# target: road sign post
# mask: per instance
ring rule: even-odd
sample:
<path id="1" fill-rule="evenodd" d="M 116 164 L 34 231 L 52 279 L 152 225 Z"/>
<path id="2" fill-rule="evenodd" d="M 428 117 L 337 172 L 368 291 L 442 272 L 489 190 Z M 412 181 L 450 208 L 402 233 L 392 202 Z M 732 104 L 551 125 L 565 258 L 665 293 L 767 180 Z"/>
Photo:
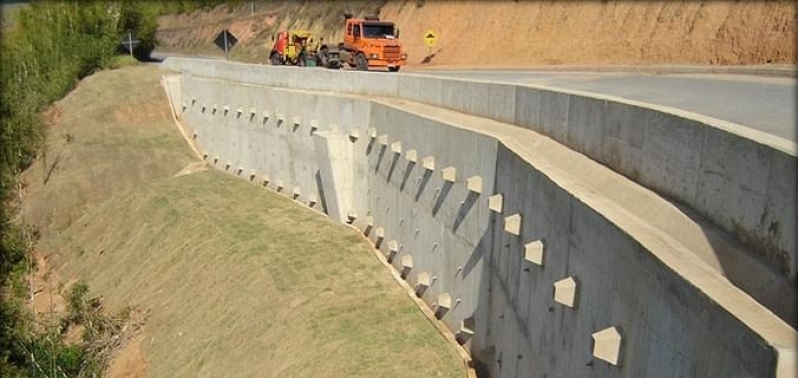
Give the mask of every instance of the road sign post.
<path id="1" fill-rule="evenodd" d="M 131 57 L 133 57 L 133 52 L 135 48 L 140 42 L 139 40 L 135 38 L 132 31 L 127 31 L 123 37 L 121 43 L 125 49 L 129 51 Z"/>
<path id="2" fill-rule="evenodd" d="M 428 29 L 424 34 L 423 38 L 424 42 L 428 47 L 428 51 L 429 51 L 428 55 L 431 60 L 432 57 L 432 48 L 435 44 L 437 40 L 437 36 L 435 32 L 431 29 Z"/>
<path id="3" fill-rule="evenodd" d="M 231 33 L 226 29 L 218 34 L 214 41 L 215 45 L 225 52 L 225 58 L 228 59 L 229 57 L 229 51 L 237 42 L 237 38 Z"/>

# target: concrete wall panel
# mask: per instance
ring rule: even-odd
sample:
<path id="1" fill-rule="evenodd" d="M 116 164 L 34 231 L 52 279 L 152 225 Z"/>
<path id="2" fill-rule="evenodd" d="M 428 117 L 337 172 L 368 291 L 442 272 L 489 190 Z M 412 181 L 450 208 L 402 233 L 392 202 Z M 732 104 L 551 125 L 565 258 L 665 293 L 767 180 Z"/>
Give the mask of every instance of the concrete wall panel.
<path id="1" fill-rule="evenodd" d="M 745 229 L 770 232 L 766 240 L 791 240 L 795 235 L 777 235 L 781 225 L 794 228 L 794 222 L 783 219 L 795 208 L 794 174 L 795 158 L 754 143 L 746 144 L 722 130 L 710 136 L 702 123 L 638 106 L 544 89 L 395 75 L 380 88 L 369 88 L 366 73 L 265 67 L 214 62 L 210 64 L 182 64 L 181 96 L 198 100 L 183 114 L 191 129 L 197 132 L 200 149 L 220 158 L 218 170 L 227 162 L 270 175 L 271 181 L 283 180 L 288 194 L 299 185 L 303 197 L 318 193 L 319 181 L 332 182 L 319 171 L 346 166 L 329 158 L 330 152 L 316 143 L 324 135 L 337 135 L 337 146 L 351 149 L 352 203 L 357 227 L 367 230 L 367 219 L 374 219 L 369 238 L 374 241 L 377 227 L 385 233 L 379 248 L 387 256 L 395 240 L 397 255 L 392 265 L 400 269 L 400 256 L 413 254 L 413 267 L 405 279 L 413 286 L 422 273 L 437 278 L 421 298 L 433 306 L 445 292 L 452 302 L 441 320 L 456 333 L 465 318 L 473 317 L 475 334 L 468 344 L 478 362 L 496 377 L 535 376 L 775 376 L 776 359 L 795 352 L 788 347 L 780 356 L 754 325 L 742 323 L 730 308 L 722 307 L 696 285 L 708 285 L 687 280 L 613 220 L 591 206 L 592 196 L 572 194 L 579 184 L 563 188 L 548 164 L 535 166 L 489 135 L 476 133 L 432 110 L 425 114 L 404 109 L 402 103 L 288 89 L 294 87 L 390 96 L 395 84 L 397 96 L 493 118 L 503 117 L 580 149 L 617 170 L 676 196 L 691 195 L 706 209 L 729 215 Z M 617 327 L 622 337 L 621 362 L 616 366 L 594 358 L 592 334 L 609 327 Z M 572 307 L 554 301 L 554 283 L 570 277 L 577 283 Z M 543 266 L 524 261 L 524 244 L 542 239 L 546 252 Z M 226 104 L 234 114 L 240 108 L 271 113 L 266 123 L 220 114 Z M 505 196 L 502 214 L 488 210 L 488 197 L 497 193 Z M 476 194 L 467 188 L 468 177 L 481 176 L 483 192 Z M 520 215 L 519 231 L 505 232 L 507 218 Z M 740 218 L 737 212 L 768 208 L 760 217 Z M 757 173 L 755 184 L 743 185 L 753 167 L 769 167 Z M 441 172 L 448 167 L 455 167 L 455 180 L 447 182 Z M 430 156 L 435 158 L 434 170 L 425 170 L 421 161 Z M 318 120 L 321 135 L 313 136 L 309 120 Z M 403 153 L 414 149 L 418 162 L 411 165 Z M 716 201 L 706 193 L 715 191 L 734 206 Z M 461 93 L 481 93 L 482 103 Z M 294 115 L 301 118 L 299 129 L 291 130 Z M 283 114 L 284 124 L 277 126 L 276 113 Z M 396 142 L 402 143 L 399 155 L 393 151 Z M 730 160 L 737 168 L 722 166 Z M 246 85 L 245 80 L 267 85 Z M 357 129 L 357 138 L 347 137 Z"/>

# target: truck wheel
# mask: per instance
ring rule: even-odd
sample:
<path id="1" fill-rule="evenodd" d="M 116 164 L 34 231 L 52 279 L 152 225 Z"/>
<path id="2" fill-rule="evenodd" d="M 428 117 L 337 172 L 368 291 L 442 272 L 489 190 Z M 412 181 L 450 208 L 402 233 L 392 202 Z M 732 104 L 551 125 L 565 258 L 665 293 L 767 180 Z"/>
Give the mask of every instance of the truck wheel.
<path id="1" fill-rule="evenodd" d="M 273 65 L 281 65 L 282 62 L 281 61 L 279 54 L 276 52 L 272 52 L 272 53 L 270 56 L 270 63 Z"/>
<path id="2" fill-rule="evenodd" d="M 366 58 L 364 54 L 362 53 L 358 53 L 355 58 L 355 65 L 356 63 L 357 70 L 363 71 L 367 71 L 368 69 L 368 63 Z"/>
<path id="3" fill-rule="evenodd" d="M 400 70 L 400 66 L 394 66 L 392 67 L 388 67 L 389 72 L 398 72 Z"/>
<path id="4" fill-rule="evenodd" d="M 318 57 L 319 65 L 323 67 L 328 68 L 329 63 L 328 50 L 325 46 L 324 49 L 323 47 L 319 52 Z"/>

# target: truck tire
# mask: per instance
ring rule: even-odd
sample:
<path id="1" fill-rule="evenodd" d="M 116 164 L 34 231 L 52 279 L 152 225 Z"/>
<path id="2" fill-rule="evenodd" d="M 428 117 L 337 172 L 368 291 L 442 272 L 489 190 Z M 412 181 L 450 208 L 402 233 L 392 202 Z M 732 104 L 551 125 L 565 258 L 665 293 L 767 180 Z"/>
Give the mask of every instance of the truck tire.
<path id="1" fill-rule="evenodd" d="M 318 56 L 318 65 L 322 66 L 323 67 L 328 68 L 329 63 L 328 48 L 324 47 L 320 49 Z"/>
<path id="2" fill-rule="evenodd" d="M 362 52 L 359 52 L 355 57 L 355 65 L 356 63 L 357 70 L 363 71 L 367 71 L 368 69 L 368 62 L 365 56 Z"/>
<path id="3" fill-rule="evenodd" d="M 271 64 L 274 65 L 280 65 L 283 63 L 282 62 L 278 53 L 273 51 L 271 54 L 269 59 Z"/>
<path id="4" fill-rule="evenodd" d="M 393 66 L 388 68 L 389 72 L 398 72 L 400 70 L 400 66 Z"/>

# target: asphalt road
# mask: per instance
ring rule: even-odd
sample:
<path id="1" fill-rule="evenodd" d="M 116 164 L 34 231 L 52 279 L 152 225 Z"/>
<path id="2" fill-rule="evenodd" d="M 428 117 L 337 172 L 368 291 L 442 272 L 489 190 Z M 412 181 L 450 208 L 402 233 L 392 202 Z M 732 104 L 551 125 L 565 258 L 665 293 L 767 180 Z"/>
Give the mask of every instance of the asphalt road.
<path id="1" fill-rule="evenodd" d="M 667 106 L 697 113 L 742 125 L 790 140 L 795 142 L 798 125 L 796 89 L 798 82 L 795 78 L 767 77 L 763 76 L 718 74 L 653 74 L 606 72 L 497 71 L 481 71 L 416 71 L 412 73 L 448 77 L 474 79 L 521 84 L 536 84 L 610 95 L 653 104 Z"/>

